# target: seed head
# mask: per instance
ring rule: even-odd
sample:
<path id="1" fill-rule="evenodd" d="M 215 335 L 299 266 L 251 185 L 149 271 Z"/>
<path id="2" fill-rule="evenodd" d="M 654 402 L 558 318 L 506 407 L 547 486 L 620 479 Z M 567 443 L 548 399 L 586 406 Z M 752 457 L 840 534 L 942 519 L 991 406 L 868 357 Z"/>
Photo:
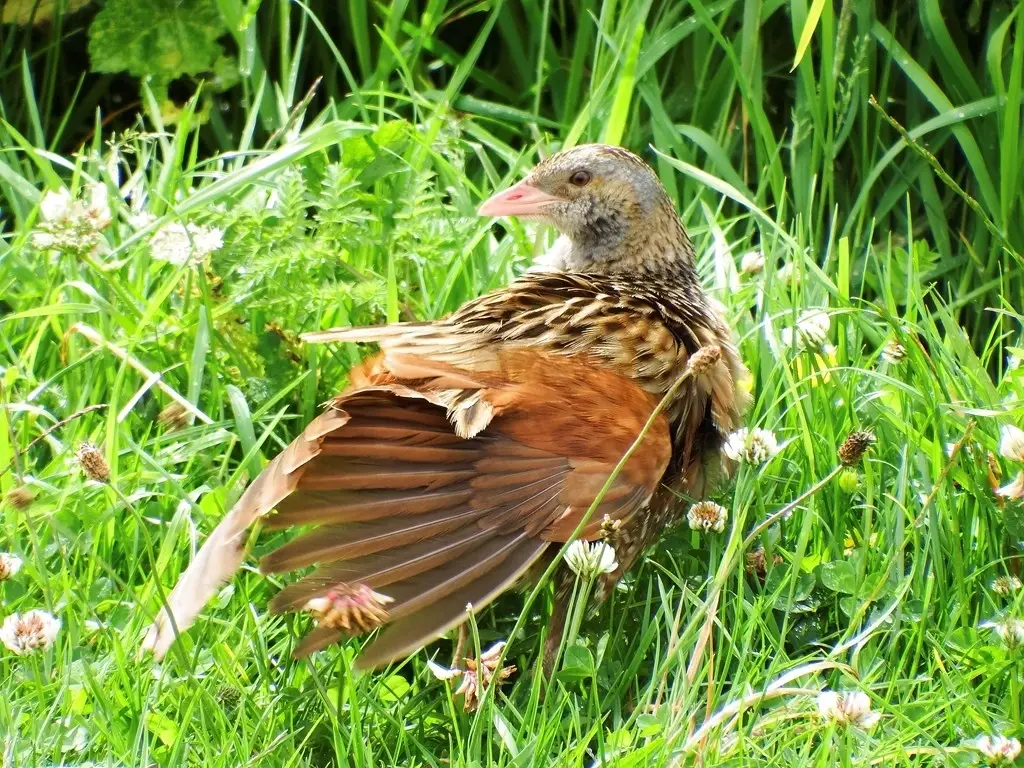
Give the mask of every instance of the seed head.
<path id="1" fill-rule="evenodd" d="M 13 577 L 20 569 L 23 562 L 21 558 L 11 553 L 0 553 L 0 581 L 5 581 Z"/>
<path id="2" fill-rule="evenodd" d="M 998 734 L 994 735 L 984 735 L 963 744 L 976 750 L 981 753 L 987 765 L 1005 765 L 1012 764 L 1021 753 L 1021 742 L 1016 738 L 1009 738 Z"/>
<path id="3" fill-rule="evenodd" d="M 713 531 L 719 533 L 724 531 L 728 517 L 728 509 L 710 500 L 703 500 L 692 505 L 686 515 L 690 529 L 707 532 Z"/>
<path id="4" fill-rule="evenodd" d="M 699 376 L 705 373 L 717 365 L 721 358 L 721 348 L 716 345 L 703 346 L 692 355 L 689 359 L 688 366 L 691 372 L 695 376 Z"/>
<path id="5" fill-rule="evenodd" d="M 12 652 L 18 655 L 26 655 L 39 650 L 46 650 L 52 645 L 60 629 L 61 622 L 49 613 L 41 610 L 32 610 L 22 615 L 16 613 L 7 617 L 0 628 L 0 642 Z"/>
<path id="6" fill-rule="evenodd" d="M 83 471 L 88 478 L 97 482 L 106 483 L 110 476 L 110 468 L 99 449 L 93 443 L 85 442 L 80 444 L 76 453 L 76 458 Z"/>
<path id="7" fill-rule="evenodd" d="M 473 711 L 478 707 L 481 694 L 490 685 L 495 682 L 499 684 L 510 677 L 517 670 L 514 665 L 498 668 L 499 658 L 505 645 L 505 641 L 499 641 L 481 653 L 480 659 L 464 658 L 466 669 L 442 667 L 432 661 L 428 662 L 428 668 L 437 679 L 444 681 L 461 678 L 460 683 L 454 695 L 463 695 L 465 712 Z"/>
<path id="8" fill-rule="evenodd" d="M 759 546 L 756 550 L 745 553 L 745 569 L 746 573 L 753 575 L 763 580 L 767 573 L 768 567 L 768 562 L 764 546 Z M 782 562 L 782 557 L 778 554 L 774 554 L 771 560 L 772 564 L 776 565 Z"/>
<path id="9" fill-rule="evenodd" d="M 1006 596 L 1021 589 L 1022 583 L 1020 579 L 1013 575 L 1006 575 L 995 578 L 991 583 L 990 587 L 997 595 Z"/>
<path id="10" fill-rule="evenodd" d="M 838 449 L 838 454 L 840 461 L 844 466 L 851 467 L 859 464 L 864 454 L 877 438 L 870 430 L 856 430 L 850 433 Z"/>
<path id="11" fill-rule="evenodd" d="M 622 519 L 613 519 L 606 513 L 602 520 L 599 535 L 601 540 L 606 541 L 613 542 L 619 537 L 623 522 Z"/>
<path id="12" fill-rule="evenodd" d="M 838 726 L 854 726 L 866 730 L 873 728 L 880 719 L 880 714 L 872 711 L 869 697 L 863 691 L 855 691 L 843 693 L 832 691 L 824 691 L 818 695 L 817 700 L 819 715 L 824 719 L 833 723 Z"/>
<path id="13" fill-rule="evenodd" d="M 583 579 L 589 579 L 615 571 L 618 566 L 615 549 L 605 541 L 591 542 L 576 540 L 570 544 L 565 554 L 565 562 L 569 569 L 579 577 Z"/>
<path id="14" fill-rule="evenodd" d="M 225 709 L 233 709 L 241 699 L 242 695 L 242 691 L 235 687 L 225 684 L 219 686 L 216 692 L 216 697 Z"/>
<path id="15" fill-rule="evenodd" d="M 19 486 L 9 490 L 3 499 L 9 504 L 16 509 L 22 510 L 26 509 L 31 505 L 35 498 L 33 492 L 26 486 Z"/>
<path id="16" fill-rule="evenodd" d="M 392 597 L 376 592 L 366 585 L 340 583 L 323 596 L 310 599 L 303 608 L 312 614 L 318 625 L 353 634 L 369 632 L 384 624 L 389 617 L 385 606 L 395 601 Z"/>
<path id="17" fill-rule="evenodd" d="M 189 420 L 189 415 L 187 410 L 178 402 L 172 402 L 160 411 L 158 418 L 158 423 L 168 431 L 175 431 L 187 425 Z"/>

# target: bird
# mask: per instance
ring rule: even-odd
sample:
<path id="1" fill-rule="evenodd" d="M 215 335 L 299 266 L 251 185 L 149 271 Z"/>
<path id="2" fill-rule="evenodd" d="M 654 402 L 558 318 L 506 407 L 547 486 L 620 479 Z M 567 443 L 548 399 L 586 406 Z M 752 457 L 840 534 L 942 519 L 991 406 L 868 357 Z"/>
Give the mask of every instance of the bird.
<path id="1" fill-rule="evenodd" d="M 738 427 L 747 403 L 748 376 L 722 307 L 702 289 L 691 239 L 657 173 L 638 156 L 619 146 L 585 143 L 543 158 L 522 180 L 490 197 L 477 210 L 480 216 L 508 216 L 550 225 L 559 233 L 552 247 L 510 285 L 476 298 L 441 320 L 308 332 L 309 343 L 375 343 L 380 349 L 350 370 L 348 386 L 254 480 L 201 547 L 157 614 L 141 646 L 160 659 L 243 562 L 253 524 L 297 534 L 259 560 L 262 574 L 304 573 L 271 598 L 271 613 L 308 613 L 315 622 L 292 652 L 298 659 L 352 636 L 375 633 L 356 658 L 356 669 L 372 669 L 403 659 L 481 610 L 499 594 L 536 578 L 571 538 L 604 542 L 615 550 L 615 568 L 598 576 L 591 600 L 598 606 L 666 528 L 685 514 L 685 498 L 699 499 L 732 469 L 720 450 L 728 434 Z M 556 566 L 553 609 L 543 655 L 548 670 L 556 656 L 574 576 L 563 563 Z"/>

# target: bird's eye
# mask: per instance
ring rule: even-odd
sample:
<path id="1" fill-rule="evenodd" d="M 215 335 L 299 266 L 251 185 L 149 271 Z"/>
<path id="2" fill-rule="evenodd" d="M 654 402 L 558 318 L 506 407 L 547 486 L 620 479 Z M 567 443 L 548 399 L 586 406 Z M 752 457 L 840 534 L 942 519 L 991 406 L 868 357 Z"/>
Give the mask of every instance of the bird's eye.
<path id="1" fill-rule="evenodd" d="M 592 179 L 591 174 L 585 170 L 577 170 L 569 178 L 570 183 L 576 186 L 581 187 L 587 185 Z"/>

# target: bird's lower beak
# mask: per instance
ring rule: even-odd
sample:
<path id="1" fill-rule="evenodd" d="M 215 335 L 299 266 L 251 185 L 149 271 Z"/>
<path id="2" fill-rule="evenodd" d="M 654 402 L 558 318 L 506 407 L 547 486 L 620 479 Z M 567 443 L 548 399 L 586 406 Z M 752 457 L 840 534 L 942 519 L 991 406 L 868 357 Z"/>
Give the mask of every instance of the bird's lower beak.
<path id="1" fill-rule="evenodd" d="M 483 203 L 478 210 L 478 215 L 485 216 L 507 216 L 537 214 L 541 214 L 548 205 L 558 202 L 564 202 L 561 198 L 547 193 L 524 180 L 507 189 L 496 194 Z"/>

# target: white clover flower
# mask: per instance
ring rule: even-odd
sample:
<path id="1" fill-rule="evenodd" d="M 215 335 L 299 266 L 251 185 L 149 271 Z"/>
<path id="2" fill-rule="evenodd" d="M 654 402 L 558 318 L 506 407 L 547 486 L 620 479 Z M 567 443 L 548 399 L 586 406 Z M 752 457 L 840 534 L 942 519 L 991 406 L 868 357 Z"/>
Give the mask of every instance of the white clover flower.
<path id="1" fill-rule="evenodd" d="M 1013 763 L 1021 753 L 1021 742 L 1016 738 L 1008 738 L 999 734 L 980 736 L 973 740 L 964 742 L 964 746 L 975 749 L 980 752 L 988 765 L 1003 765 Z"/>
<path id="2" fill-rule="evenodd" d="M 32 246 L 40 250 L 50 249 L 82 253 L 94 252 L 102 241 L 101 230 L 109 225 L 112 218 L 107 196 L 107 189 L 101 182 L 89 185 L 84 191 L 85 201 L 73 198 L 66 187 L 54 192 L 49 190 L 43 195 L 39 205 L 40 219 L 39 229 L 31 234 Z"/>
<path id="3" fill-rule="evenodd" d="M 14 554 L 4 552 L 0 554 L 0 581 L 4 581 L 9 579 L 15 575 L 20 569 L 23 563 L 22 559 Z"/>
<path id="4" fill-rule="evenodd" d="M 56 192 L 50 191 L 45 192 L 40 202 L 40 216 L 44 222 L 53 223 L 64 221 L 71 215 L 73 200 L 68 188 L 62 188 Z"/>
<path id="5" fill-rule="evenodd" d="M 712 501 L 704 500 L 692 505 L 686 515 L 690 529 L 708 532 L 712 531 L 720 533 L 724 531 L 728 517 L 728 509 Z"/>
<path id="6" fill-rule="evenodd" d="M 796 352 L 809 351 L 820 351 L 828 347 L 828 336 L 830 328 L 830 317 L 825 311 L 816 309 L 804 312 L 799 315 L 795 327 L 781 329 L 780 338 L 785 347 L 790 348 L 795 346 Z"/>
<path id="7" fill-rule="evenodd" d="M 786 262 L 776 273 L 776 280 L 787 286 L 791 286 L 796 285 L 799 281 L 799 274 L 792 262 Z"/>
<path id="8" fill-rule="evenodd" d="M 136 213 L 130 214 L 127 218 L 128 223 L 135 229 L 138 230 L 144 229 L 154 222 L 158 218 L 154 215 L 145 211 L 141 211 Z"/>
<path id="9" fill-rule="evenodd" d="M 603 541 L 590 543 L 582 540 L 575 540 L 568 548 L 565 554 L 565 564 L 580 578 L 594 578 L 602 574 L 610 573 L 618 567 L 614 547 Z"/>
<path id="10" fill-rule="evenodd" d="M 726 456 L 735 461 L 744 461 L 748 463 L 757 465 L 764 464 L 776 455 L 780 449 L 777 439 L 771 431 L 759 428 L 750 429 L 742 428 L 730 434 L 723 447 Z"/>
<path id="11" fill-rule="evenodd" d="M 873 728 L 880 719 L 880 714 L 872 711 L 869 697 L 863 691 L 855 691 L 843 693 L 832 691 L 823 691 L 818 695 L 817 702 L 819 715 L 824 719 L 840 726 L 852 725 L 865 730 Z"/>
<path id="12" fill-rule="evenodd" d="M 880 356 L 882 360 L 890 365 L 898 365 L 904 362 L 907 356 L 907 351 L 905 347 L 895 339 L 890 339 L 881 347 Z"/>
<path id="13" fill-rule="evenodd" d="M 1002 596 L 1006 596 L 1021 589 L 1023 584 L 1017 576 L 1010 575 L 1008 576 L 1002 576 L 998 577 L 991 582 L 990 588 L 997 594 Z"/>
<path id="14" fill-rule="evenodd" d="M 1024 470 L 1020 470 L 1017 474 L 1009 483 L 995 490 L 995 494 L 1003 499 L 1018 501 L 1024 499 Z"/>
<path id="15" fill-rule="evenodd" d="M 97 231 L 103 229 L 112 222 L 112 214 L 109 204 L 107 188 L 105 184 L 97 182 L 89 185 L 86 190 L 87 202 L 84 212 L 85 217 Z"/>
<path id="16" fill-rule="evenodd" d="M 1013 425 L 1004 425 L 1001 430 L 1001 438 L 999 448 L 1000 454 L 1006 459 L 1020 463 L 1024 463 L 1024 431 Z"/>
<path id="17" fill-rule="evenodd" d="M 996 620 L 984 622 L 981 627 L 993 630 L 1008 649 L 1013 650 L 1024 645 L 1024 620 L 1013 617 L 1007 617 L 997 621 Z"/>
<path id="18" fill-rule="evenodd" d="M 7 617 L 0 628 L 0 642 L 16 655 L 26 655 L 41 649 L 46 650 L 54 643 L 62 623 L 49 613 L 41 610 L 31 610 L 23 615 L 13 614 Z"/>
<path id="19" fill-rule="evenodd" d="M 761 273 L 765 266 L 766 261 L 763 252 L 759 250 L 754 250 L 746 253 L 741 257 L 740 268 L 742 273 L 748 275 L 753 276 Z"/>
<path id="20" fill-rule="evenodd" d="M 181 266 L 188 263 L 200 263 L 209 255 L 223 246 L 223 230 L 199 226 L 191 223 L 183 225 L 177 221 L 161 227 L 153 236 L 150 242 L 152 256 L 155 260 L 169 263 L 176 266 Z"/>

